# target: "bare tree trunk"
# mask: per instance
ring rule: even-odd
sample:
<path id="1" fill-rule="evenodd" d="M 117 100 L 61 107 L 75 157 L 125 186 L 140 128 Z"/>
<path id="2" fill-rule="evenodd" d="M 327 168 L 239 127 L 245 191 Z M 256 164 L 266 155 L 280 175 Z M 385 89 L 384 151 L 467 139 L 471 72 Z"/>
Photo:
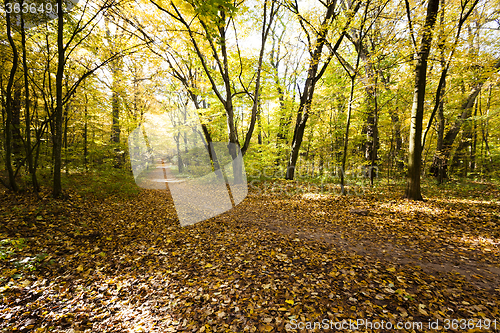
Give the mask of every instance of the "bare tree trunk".
<path id="1" fill-rule="evenodd" d="M 6 111 L 5 140 L 5 164 L 8 175 L 8 185 L 11 190 L 15 191 L 19 190 L 17 186 L 11 160 L 12 156 L 12 90 L 18 65 L 18 54 L 17 49 L 11 34 L 11 26 L 10 13 L 6 13 L 6 17 L 7 37 L 13 53 L 12 64 L 6 91 L 6 103 L 5 107 Z M 4 0 L 4 4 L 8 3 Z"/>
<path id="2" fill-rule="evenodd" d="M 259 109 L 257 113 L 257 117 L 258 137 L 258 144 L 261 145 L 262 145 L 262 126 L 261 113 L 262 111 L 259 105 Z"/>
<path id="3" fill-rule="evenodd" d="M 84 128 L 84 166 L 86 171 L 88 171 L 88 98 L 86 92 L 84 96 L 85 97 L 84 116 L 84 123 L 85 121 Z"/>
<path id="4" fill-rule="evenodd" d="M 370 158 L 371 158 L 370 171 L 370 184 L 373 186 L 375 175 L 376 177 L 377 162 L 377 158 L 378 136 L 378 105 L 376 95 L 375 96 L 374 119 L 374 123 L 372 139 L 372 146 Z"/>
<path id="5" fill-rule="evenodd" d="M 53 187 L 53 195 L 56 199 L 62 195 L 61 176 L 61 163 L 62 139 L 63 95 L 63 78 L 65 63 L 65 50 L 63 42 L 64 23 L 63 14 L 63 0 L 57 0 L 59 10 L 58 13 L 57 38 L 58 61 L 56 77 L 56 100 L 55 121 L 54 125 L 55 133 L 53 146 L 54 162 Z"/>
<path id="6" fill-rule="evenodd" d="M 30 98 L 30 94 L 28 72 L 27 58 L 26 47 L 26 33 L 24 27 L 24 21 L 22 13 L 21 15 L 21 42 L 23 55 L 22 56 L 25 97 L 25 143 L 26 157 L 28 164 L 28 168 L 31 178 L 33 189 L 35 193 L 39 193 L 39 187 L 37 178 L 36 173 L 36 168 L 33 161 L 33 154 L 31 142 L 31 129 Z"/>
<path id="7" fill-rule="evenodd" d="M 421 147 L 422 127 L 424 108 L 427 70 L 427 61 L 430 51 L 432 39 L 432 30 L 436 21 L 437 14 L 439 6 L 439 0 L 429 0 L 423 33 L 419 51 L 417 57 L 417 61 L 415 69 L 415 79 L 412 110 L 411 113 L 411 121 L 409 143 L 409 152 L 408 169 L 406 193 L 406 198 L 414 200 L 423 200 L 420 187 L 421 159 L 422 152 Z"/>
<path id="8" fill-rule="evenodd" d="M 65 161 L 64 161 L 66 172 L 67 175 L 69 172 L 69 168 L 68 161 L 69 163 L 68 154 L 68 134 L 67 136 L 68 128 L 69 116 L 68 116 L 70 105 L 71 104 L 67 103 L 64 108 L 63 122 L 64 122 L 63 140 L 64 146 L 64 157 Z"/>
<path id="9" fill-rule="evenodd" d="M 184 164 L 182 160 L 180 142 L 180 133 L 177 133 L 174 138 L 176 143 L 177 155 L 177 161 L 178 171 L 179 173 L 183 173 L 184 171 Z"/>

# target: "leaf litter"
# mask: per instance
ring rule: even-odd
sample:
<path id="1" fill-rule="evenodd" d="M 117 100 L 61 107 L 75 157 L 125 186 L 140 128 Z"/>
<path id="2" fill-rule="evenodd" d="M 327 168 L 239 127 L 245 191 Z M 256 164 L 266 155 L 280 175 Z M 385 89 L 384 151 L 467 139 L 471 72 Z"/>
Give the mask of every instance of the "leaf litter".
<path id="1" fill-rule="evenodd" d="M 1 238 L 11 241 L 2 245 L 0 296 L 0 330 L 7 332 L 272 332 L 298 331 L 288 326 L 292 320 L 305 322 L 368 319 L 374 321 L 409 322 L 451 319 L 493 320 L 499 317 L 500 272 L 499 257 L 499 202 L 468 198 L 456 199 L 437 195 L 426 202 L 411 202 L 386 193 L 368 192 L 363 196 L 312 195 L 298 192 L 291 196 L 252 189 L 244 202 L 229 212 L 189 227 L 180 227 L 171 198 L 166 191 L 142 190 L 135 200 L 113 197 L 102 200 L 70 193 L 68 200 L 53 200 L 47 194 L 40 202 L 26 195 L 0 194 Z M 493 188 L 493 196 L 500 194 Z"/>

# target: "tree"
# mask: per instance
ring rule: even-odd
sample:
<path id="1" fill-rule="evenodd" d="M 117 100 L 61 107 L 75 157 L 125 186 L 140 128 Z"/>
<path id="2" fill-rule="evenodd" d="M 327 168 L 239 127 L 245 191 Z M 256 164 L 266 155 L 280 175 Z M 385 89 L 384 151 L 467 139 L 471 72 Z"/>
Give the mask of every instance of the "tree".
<path id="1" fill-rule="evenodd" d="M 98 64 L 95 64 L 91 67 L 85 67 L 82 75 L 64 92 L 63 79 L 67 62 L 71 55 L 77 47 L 81 45 L 91 33 L 95 31 L 98 24 L 98 17 L 107 10 L 113 7 L 119 7 L 115 0 L 106 0 L 102 3 L 92 12 L 86 12 L 90 7 L 85 6 L 77 22 L 71 25 L 67 25 L 69 32 L 65 42 L 65 16 L 68 14 L 64 12 L 63 0 L 58 0 L 59 9 L 57 20 L 57 54 L 58 58 L 56 78 L 56 105 L 54 111 L 54 135 L 53 152 L 54 160 L 53 193 L 53 197 L 60 197 L 62 193 L 61 180 L 61 170 L 62 162 L 61 158 L 63 133 L 63 116 L 64 106 L 72 97 L 81 83 L 100 68 L 121 57 L 126 53 L 140 47 L 140 44 L 135 44 L 123 50 L 113 50 L 111 54 Z M 83 20 L 88 17 L 86 21 Z"/>
<path id="2" fill-rule="evenodd" d="M 328 41 L 327 36 L 331 29 L 333 23 L 336 19 L 338 15 L 337 11 L 337 2 L 332 0 L 320 3 L 324 6 L 324 15 L 318 28 L 313 26 L 303 15 L 299 8 L 298 1 L 289 5 L 289 9 L 296 15 L 303 31 L 307 38 L 307 43 L 308 51 L 310 56 L 306 79 L 300 97 L 300 102 L 298 107 L 293 138 L 291 145 L 291 149 L 285 178 L 290 180 L 294 178 L 296 165 L 306 126 L 310 113 L 310 109 L 314 94 L 315 86 L 324 73 L 329 64 L 332 57 L 339 47 L 355 13 L 359 10 L 360 2 L 355 2 L 351 3 L 351 7 L 347 9 L 347 21 L 343 27 L 339 38 L 334 45 L 329 45 L 330 51 L 323 63 L 321 69 L 320 65 L 323 54 L 323 50 Z"/>
<path id="3" fill-rule="evenodd" d="M 429 0 L 426 17 L 419 49 L 416 59 L 413 99 L 413 103 L 411 111 L 411 119 L 409 143 L 409 152 L 407 180 L 406 197 L 413 200 L 423 200 L 420 187 L 421 160 L 422 152 L 421 146 L 422 126 L 424 111 L 425 94 L 427 73 L 427 62 L 430 52 L 432 37 L 432 31 L 435 24 L 439 6 L 439 0 Z"/>
<path id="4" fill-rule="evenodd" d="M 235 96 L 243 93 L 248 95 L 253 103 L 250 122 L 243 146 L 241 150 L 243 155 L 248 148 L 255 125 L 260 93 L 260 79 L 265 45 L 273 19 L 278 9 L 277 3 L 273 1 L 265 1 L 263 5 L 263 23 L 261 33 L 261 44 L 255 77 L 255 87 L 252 95 L 249 91 L 248 86 L 241 82 L 242 66 L 238 75 L 233 75 L 230 69 L 230 61 L 228 28 L 234 26 L 234 35 L 238 36 L 234 21 L 242 3 L 234 4 L 230 1 L 220 1 L 217 6 L 207 3 L 199 3 L 195 1 L 184 1 L 179 6 L 171 2 L 170 7 L 162 6 L 157 2 L 151 1 L 155 6 L 183 26 L 177 32 L 187 31 L 189 40 L 215 95 L 224 107 L 227 120 L 229 142 L 239 146 L 238 133 L 235 123 L 234 100 Z M 236 47 L 239 63 L 242 64 L 238 41 L 236 38 Z M 241 83 L 242 91 L 235 91 L 235 82 Z M 231 155 L 235 158 L 236 151 L 231 151 Z M 216 68 L 211 68 L 210 64 L 214 64 Z M 222 80 L 222 87 L 217 81 Z M 203 51 L 208 48 L 208 52 Z"/>
<path id="5" fill-rule="evenodd" d="M 26 32 L 25 27 L 24 16 L 21 12 L 20 18 L 21 38 L 22 54 L 23 76 L 24 80 L 25 100 L 25 132 L 26 130 L 25 138 L 25 142 L 26 160 L 27 158 L 29 172 L 31 176 L 32 184 L 35 193 L 38 193 L 39 189 L 39 186 L 36 174 L 36 166 L 34 162 L 33 155 L 33 148 L 31 142 L 31 135 L 30 92 L 29 78 L 28 69 L 26 43 Z M 36 143 L 39 144 L 39 141 Z"/>
<path id="6" fill-rule="evenodd" d="M 8 174 L 8 184 L 4 184 L 13 191 L 17 191 L 18 187 L 16 181 L 11 159 L 12 155 L 12 121 L 13 117 L 12 113 L 13 101 L 13 87 L 19 59 L 17 48 L 13 39 L 12 34 L 11 16 L 9 12 L 6 12 L 6 17 L 7 37 L 13 53 L 12 64 L 6 91 L 6 100 L 5 107 L 7 118 L 6 116 L 5 135 L 5 164 Z M 7 7 L 7 1 L 5 0 L 4 3 Z"/>

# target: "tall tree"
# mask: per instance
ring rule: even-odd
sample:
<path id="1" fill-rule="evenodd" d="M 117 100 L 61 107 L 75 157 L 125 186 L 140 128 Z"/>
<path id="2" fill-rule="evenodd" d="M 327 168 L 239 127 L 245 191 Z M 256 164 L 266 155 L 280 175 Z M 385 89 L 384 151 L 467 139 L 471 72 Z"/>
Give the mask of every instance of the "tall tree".
<path id="1" fill-rule="evenodd" d="M 413 102 L 411 112 L 411 120 L 409 142 L 409 152 L 406 197 L 413 200 L 423 200 L 420 186 L 421 168 L 422 160 L 421 162 L 422 151 L 421 146 L 422 126 L 424 111 L 425 94 L 427 74 L 427 62 L 430 52 L 432 37 L 432 31 L 436 21 L 439 5 L 439 0 L 429 0 L 427 7 L 427 12 L 419 49 L 416 59 L 414 87 L 413 94 Z"/>
<path id="2" fill-rule="evenodd" d="M 108 53 L 100 63 L 84 64 L 83 73 L 75 80 L 73 84 L 64 90 L 63 80 L 68 60 L 77 48 L 83 44 L 92 33 L 98 30 L 99 21 L 98 17 L 111 8 L 116 11 L 120 7 L 115 0 L 105 0 L 96 7 L 88 6 L 83 6 L 82 10 L 76 20 L 71 20 L 72 24 L 65 25 L 65 17 L 70 14 L 65 12 L 65 5 L 63 8 L 63 0 L 57 0 L 59 7 L 57 21 L 57 56 L 58 60 L 56 78 L 56 105 L 53 113 L 54 121 L 54 137 L 53 150 L 54 162 L 53 185 L 53 197 L 60 197 L 62 193 L 61 180 L 61 167 L 62 165 L 61 156 L 63 141 L 63 119 L 64 105 L 68 103 L 82 82 L 88 77 L 107 64 L 142 46 L 140 43 L 133 43 L 124 49 L 118 50 L 112 50 L 111 54 Z"/>
<path id="3" fill-rule="evenodd" d="M 22 12 L 20 16 L 21 40 L 22 54 L 23 76 L 24 80 L 25 102 L 24 109 L 25 107 L 25 145 L 26 157 L 28 164 L 28 169 L 31 176 L 32 184 L 35 193 L 38 193 L 39 187 L 36 172 L 36 167 L 34 163 L 33 156 L 33 148 L 31 142 L 31 126 L 30 101 L 30 92 L 29 79 L 26 44 L 26 34 L 24 16 Z"/>
<path id="4" fill-rule="evenodd" d="M 61 168 L 62 162 L 61 157 L 62 147 L 63 103 L 63 78 L 66 59 L 65 52 L 66 54 L 66 48 L 64 44 L 64 21 L 63 0 L 57 0 L 58 7 L 57 28 L 57 49 L 58 61 L 56 79 L 56 103 L 54 127 L 55 132 L 53 146 L 54 165 L 53 188 L 53 197 L 60 197 L 62 192 L 61 181 Z"/>
<path id="5" fill-rule="evenodd" d="M 15 77 L 17 70 L 19 59 L 17 48 L 13 39 L 12 35 L 11 14 L 6 10 L 6 18 L 7 38 L 12 50 L 12 65 L 6 91 L 6 103 L 5 107 L 6 113 L 5 140 L 5 164 L 8 174 L 8 182 L 7 187 L 16 192 L 18 188 L 15 178 L 14 171 L 12 165 L 12 126 L 13 114 L 12 110 L 13 106 L 13 89 Z M 7 1 L 5 0 L 4 3 L 7 7 Z"/>

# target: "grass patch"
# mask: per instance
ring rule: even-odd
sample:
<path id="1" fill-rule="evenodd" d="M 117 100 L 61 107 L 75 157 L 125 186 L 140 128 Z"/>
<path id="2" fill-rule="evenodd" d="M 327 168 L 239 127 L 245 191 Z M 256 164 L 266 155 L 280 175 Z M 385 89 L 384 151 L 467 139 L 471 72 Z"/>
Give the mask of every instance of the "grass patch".
<path id="1" fill-rule="evenodd" d="M 62 178 L 62 183 L 63 189 L 69 189 L 74 191 L 83 196 L 89 196 L 98 199 L 104 199 L 112 196 L 127 199 L 131 199 L 136 197 L 140 191 L 140 189 L 136 184 L 131 171 L 119 169 L 109 169 L 105 170 L 99 170 L 83 173 L 75 173 L 68 175 L 64 175 Z"/>

